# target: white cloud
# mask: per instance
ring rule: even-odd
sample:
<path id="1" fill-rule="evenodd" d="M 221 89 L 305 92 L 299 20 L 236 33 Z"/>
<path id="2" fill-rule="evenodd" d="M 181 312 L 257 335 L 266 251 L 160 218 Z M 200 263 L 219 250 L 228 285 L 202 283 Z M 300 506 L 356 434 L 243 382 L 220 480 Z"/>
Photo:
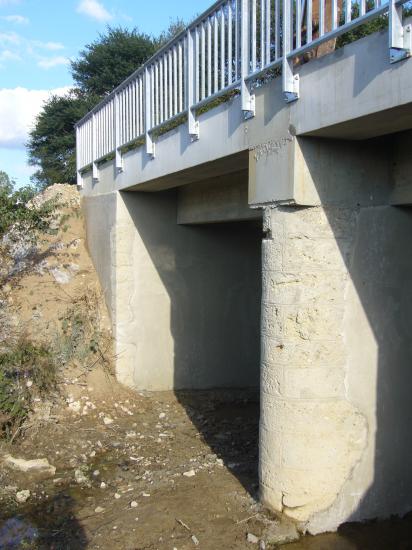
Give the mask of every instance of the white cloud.
<path id="1" fill-rule="evenodd" d="M 45 42 L 39 41 L 35 40 L 37 41 L 31 41 L 31 45 L 38 48 L 45 49 L 51 51 L 56 51 L 64 49 L 65 47 L 62 43 L 54 42 Z"/>
<path id="2" fill-rule="evenodd" d="M 11 32 L 3 32 L 5 33 L 0 32 L 0 44 L 10 44 L 17 45 L 21 43 L 21 38 L 17 33 Z"/>
<path id="3" fill-rule="evenodd" d="M 19 15 L 8 15 L 6 16 L 1 16 L 0 19 L 4 20 L 10 23 L 19 24 L 27 24 L 29 23 L 29 19 L 23 16 Z"/>
<path id="4" fill-rule="evenodd" d="M 0 52 L 0 63 L 6 61 L 12 60 L 16 61 L 20 61 L 21 59 L 21 57 L 16 53 L 11 51 L 11 50 L 6 49 L 1 51 Z"/>
<path id="5" fill-rule="evenodd" d="M 57 66 L 65 65 L 69 63 L 69 59 L 63 56 L 53 56 L 55 57 L 48 58 L 44 58 L 38 61 L 37 65 L 41 68 L 46 70 L 49 69 L 53 68 Z"/>
<path id="6" fill-rule="evenodd" d="M 63 95 L 69 91 L 68 87 L 49 90 L 31 90 L 19 87 L 12 89 L 0 89 L 0 148 L 23 149 L 28 137 L 28 133 L 33 126 L 36 117 L 39 113 L 45 100 L 49 98 L 51 94 L 59 95 Z"/>
<path id="7" fill-rule="evenodd" d="M 0 0 L 0 6 L 7 6 L 19 4 L 21 3 L 21 0 Z"/>
<path id="8" fill-rule="evenodd" d="M 77 11 L 82 14 L 86 15 L 98 21 L 103 22 L 111 20 L 113 16 L 109 13 L 107 9 L 97 0 L 81 0 L 77 8 Z"/>

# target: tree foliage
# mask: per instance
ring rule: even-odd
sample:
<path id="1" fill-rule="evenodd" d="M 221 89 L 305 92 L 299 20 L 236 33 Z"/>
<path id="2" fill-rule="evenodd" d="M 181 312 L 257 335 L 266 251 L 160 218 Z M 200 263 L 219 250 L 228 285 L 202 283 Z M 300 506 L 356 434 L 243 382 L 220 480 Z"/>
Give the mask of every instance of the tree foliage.
<path id="1" fill-rule="evenodd" d="M 33 186 L 28 186 L 15 190 L 14 183 L 5 172 L 0 171 L 0 240 L 12 227 L 15 234 L 24 234 L 26 238 L 34 238 L 40 232 L 47 232 L 53 219 L 54 220 L 56 205 L 54 201 L 46 201 L 39 206 L 35 208 L 30 202 L 37 193 L 37 189 Z"/>
<path id="2" fill-rule="evenodd" d="M 148 59 L 155 51 L 157 42 L 148 35 L 138 32 L 136 28 L 131 31 L 125 29 L 108 27 L 106 34 L 101 34 L 97 40 L 88 45 L 81 51 L 77 60 L 71 62 L 72 76 L 79 89 L 84 93 L 102 96 L 111 91 Z"/>
<path id="3" fill-rule="evenodd" d="M 79 120 L 95 105 L 99 98 L 94 95 L 86 95 L 73 91 L 63 97 L 53 96 L 46 102 L 36 121 L 35 126 L 31 132 L 27 146 L 29 155 L 29 164 L 38 168 L 34 175 L 34 180 L 41 185 L 50 185 L 57 182 L 74 184 L 76 180 L 76 171 L 75 138 L 74 125 Z"/>

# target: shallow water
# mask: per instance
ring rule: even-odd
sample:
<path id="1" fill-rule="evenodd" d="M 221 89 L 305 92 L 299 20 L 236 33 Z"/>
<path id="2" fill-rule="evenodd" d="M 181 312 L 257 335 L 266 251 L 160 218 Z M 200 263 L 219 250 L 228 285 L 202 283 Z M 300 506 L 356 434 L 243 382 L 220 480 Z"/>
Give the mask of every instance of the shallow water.
<path id="1" fill-rule="evenodd" d="M 331 533 L 315 536 L 308 536 L 304 537 L 297 542 L 282 546 L 286 550 L 412 550 L 412 513 L 406 516 L 402 519 L 398 518 L 394 518 L 387 520 L 370 522 L 362 524 L 358 523 L 351 523 L 345 524 L 339 528 L 338 533 Z"/>

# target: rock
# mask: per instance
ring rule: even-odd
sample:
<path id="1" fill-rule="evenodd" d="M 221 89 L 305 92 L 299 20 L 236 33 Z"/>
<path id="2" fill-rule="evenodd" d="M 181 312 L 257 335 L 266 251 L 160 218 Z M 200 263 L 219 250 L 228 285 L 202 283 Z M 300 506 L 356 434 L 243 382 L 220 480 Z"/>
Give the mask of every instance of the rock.
<path id="1" fill-rule="evenodd" d="M 286 544 L 298 540 L 300 536 L 296 526 L 293 522 L 282 518 L 282 522 L 273 522 L 265 531 L 264 534 L 264 538 L 267 543 L 273 545 Z"/>
<path id="2" fill-rule="evenodd" d="M 98 506 L 97 508 L 96 506 L 95 513 L 100 513 L 104 512 L 104 508 L 100 506 Z"/>
<path id="3" fill-rule="evenodd" d="M 198 546 L 199 545 L 199 541 L 195 535 L 192 535 L 191 539 L 193 542 L 195 546 Z"/>
<path id="4" fill-rule="evenodd" d="M 266 545 L 265 541 L 261 540 L 260 543 L 259 549 L 262 550 L 266 550 Z"/>
<path id="5" fill-rule="evenodd" d="M 166 413 L 163 412 L 159 414 L 159 419 L 164 419 L 166 417 Z"/>
<path id="6" fill-rule="evenodd" d="M 135 508 L 138 507 L 138 503 L 136 501 L 132 501 L 130 504 L 131 508 Z"/>
<path id="7" fill-rule="evenodd" d="M 115 493 L 114 496 L 115 499 L 117 500 L 121 498 L 121 495 L 117 493 Z"/>
<path id="8" fill-rule="evenodd" d="M 105 425 L 110 425 L 114 423 L 112 422 L 114 422 L 112 418 L 108 417 L 104 417 L 103 420 L 103 421 Z"/>
<path id="9" fill-rule="evenodd" d="M 76 413 L 80 413 L 81 408 L 81 404 L 79 401 L 75 401 L 70 403 L 69 402 L 68 407 L 69 409 Z"/>
<path id="10" fill-rule="evenodd" d="M 253 534 L 252 533 L 248 533 L 247 536 L 247 542 L 251 543 L 252 544 L 258 544 L 259 542 L 259 538 Z"/>
<path id="11" fill-rule="evenodd" d="M 29 490 L 23 490 L 16 493 L 16 501 L 21 504 L 25 503 L 29 499 L 31 494 Z"/>
<path id="12" fill-rule="evenodd" d="M 196 473 L 193 469 L 189 471 L 183 473 L 183 476 L 190 478 L 190 477 L 194 477 L 196 474 Z"/>
<path id="13" fill-rule="evenodd" d="M 57 283 L 62 284 L 67 284 L 72 280 L 73 276 L 70 272 L 66 271 L 64 271 L 58 267 L 54 267 L 50 269 L 50 272 Z"/>
<path id="14" fill-rule="evenodd" d="M 105 489 L 107 488 L 107 484 L 105 482 L 101 482 L 100 487 L 101 489 Z"/>
<path id="15" fill-rule="evenodd" d="M 84 484 L 88 485 L 89 484 L 89 480 L 82 470 L 81 469 L 77 469 L 74 474 L 75 476 L 76 483 L 80 484 Z"/>
<path id="16" fill-rule="evenodd" d="M 4 465 L 24 473 L 33 474 L 37 476 L 48 477 L 54 477 L 56 470 L 54 466 L 50 465 L 46 458 L 42 459 L 26 460 L 12 457 L 11 455 L 5 455 L 3 458 Z"/>

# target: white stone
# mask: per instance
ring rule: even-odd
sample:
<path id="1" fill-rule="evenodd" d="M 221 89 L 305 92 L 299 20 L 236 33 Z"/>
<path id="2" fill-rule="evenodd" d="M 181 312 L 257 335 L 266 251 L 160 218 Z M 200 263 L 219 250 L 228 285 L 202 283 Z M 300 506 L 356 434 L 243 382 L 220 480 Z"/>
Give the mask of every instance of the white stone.
<path id="1" fill-rule="evenodd" d="M 23 490 L 16 493 L 16 501 L 21 504 L 25 503 L 30 498 L 31 494 L 29 490 Z"/>
<path id="2" fill-rule="evenodd" d="M 46 458 L 42 459 L 25 460 L 23 459 L 15 458 L 10 455 L 5 455 L 3 458 L 4 465 L 16 470 L 20 471 L 24 473 L 33 474 L 52 477 L 55 475 L 56 469 L 54 466 L 50 465 Z"/>

